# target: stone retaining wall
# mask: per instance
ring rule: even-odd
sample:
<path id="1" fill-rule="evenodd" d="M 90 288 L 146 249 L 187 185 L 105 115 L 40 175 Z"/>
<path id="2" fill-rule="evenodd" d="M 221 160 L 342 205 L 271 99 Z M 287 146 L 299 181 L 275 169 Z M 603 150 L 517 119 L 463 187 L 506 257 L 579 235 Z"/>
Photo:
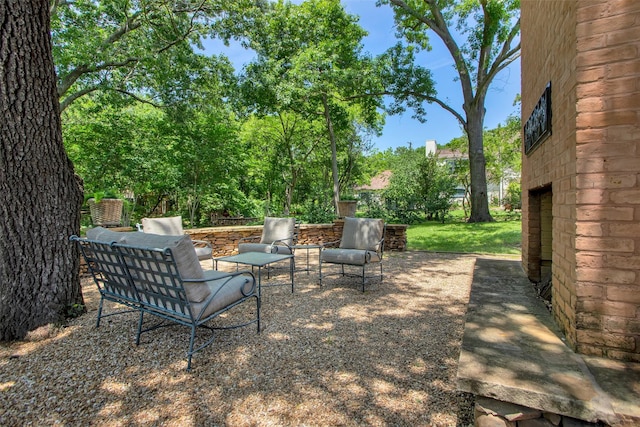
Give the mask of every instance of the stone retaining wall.
<path id="1" fill-rule="evenodd" d="M 232 255 L 237 251 L 238 242 L 242 237 L 261 236 L 263 225 L 255 226 L 236 226 L 190 229 L 185 231 L 194 239 L 208 241 L 213 245 L 213 257 Z M 298 241 L 298 245 L 311 244 L 322 244 L 338 240 L 341 238 L 344 220 L 338 220 L 331 224 L 301 224 Z M 386 224 L 384 247 L 386 251 L 406 251 L 406 233 L 407 225 L 399 224 Z"/>

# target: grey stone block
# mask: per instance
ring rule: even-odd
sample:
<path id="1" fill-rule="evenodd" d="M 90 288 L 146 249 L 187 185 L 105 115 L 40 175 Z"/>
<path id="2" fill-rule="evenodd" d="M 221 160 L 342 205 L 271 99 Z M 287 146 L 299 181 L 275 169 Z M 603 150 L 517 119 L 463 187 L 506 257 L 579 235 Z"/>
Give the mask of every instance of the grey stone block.
<path id="1" fill-rule="evenodd" d="M 532 419 L 541 417 L 542 413 L 538 410 L 515 404 L 501 401 L 484 397 L 478 397 L 476 400 L 476 410 L 488 414 L 497 415 L 502 417 L 509 421 L 515 421 Z"/>

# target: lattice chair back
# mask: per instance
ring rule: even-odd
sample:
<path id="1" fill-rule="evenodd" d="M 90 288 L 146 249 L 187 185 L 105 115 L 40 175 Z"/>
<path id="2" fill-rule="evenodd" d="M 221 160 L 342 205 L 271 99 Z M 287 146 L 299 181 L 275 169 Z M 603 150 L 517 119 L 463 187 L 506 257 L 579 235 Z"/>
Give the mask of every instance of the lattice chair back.
<path id="1" fill-rule="evenodd" d="M 138 296 L 131 285 L 129 275 L 118 258 L 117 253 L 111 248 L 112 243 L 102 242 L 85 239 L 83 240 L 76 238 L 84 257 L 87 262 L 87 266 L 95 281 L 101 293 L 107 293 L 108 295 L 117 296 L 118 300 L 122 299 L 126 305 L 135 305 L 138 300 Z"/>
<path id="2" fill-rule="evenodd" d="M 173 312 L 178 312 L 185 316 L 190 317 L 189 301 L 184 287 L 180 279 L 171 249 L 138 248 L 120 244 L 116 245 L 135 283 L 136 289 L 141 300 L 157 306 L 157 310 L 168 316 Z"/>

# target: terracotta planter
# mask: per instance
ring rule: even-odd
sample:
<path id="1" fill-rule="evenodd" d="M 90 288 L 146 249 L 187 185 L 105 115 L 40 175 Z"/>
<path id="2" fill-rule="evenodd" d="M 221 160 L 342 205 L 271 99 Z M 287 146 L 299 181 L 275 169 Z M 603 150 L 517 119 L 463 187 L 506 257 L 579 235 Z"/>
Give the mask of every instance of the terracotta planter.
<path id="1" fill-rule="evenodd" d="M 343 200 L 338 202 L 338 215 L 340 218 L 349 217 L 355 217 L 356 214 L 357 202 L 356 200 Z"/>

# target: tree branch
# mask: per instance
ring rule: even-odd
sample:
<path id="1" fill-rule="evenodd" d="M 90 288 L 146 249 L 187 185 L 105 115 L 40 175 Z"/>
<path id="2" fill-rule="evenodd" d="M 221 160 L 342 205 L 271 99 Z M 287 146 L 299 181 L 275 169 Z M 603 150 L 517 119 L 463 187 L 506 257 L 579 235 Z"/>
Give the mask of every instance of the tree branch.
<path id="1" fill-rule="evenodd" d="M 70 89 L 83 75 L 97 72 L 109 69 L 123 67 L 138 63 L 145 58 L 135 57 L 131 57 L 118 61 L 106 61 L 92 66 L 88 64 L 83 64 L 79 65 L 66 75 L 61 77 L 60 82 L 57 87 L 58 97 L 62 98 Z M 101 43 L 97 53 L 104 53 L 106 49 L 114 44 L 128 34 L 141 27 L 143 23 L 140 19 L 143 11 L 139 11 L 127 17 L 124 23 Z M 169 41 L 163 46 L 150 53 L 150 56 L 159 55 L 186 39 L 193 31 L 195 27 L 195 21 L 199 12 L 202 11 L 207 0 L 201 0 L 195 8 L 173 9 L 169 13 L 192 13 L 190 23 L 187 30 L 173 40 Z M 73 3 L 68 0 L 54 0 L 58 5 Z M 65 99 L 76 100 L 79 96 L 71 96 Z M 84 90 L 79 91 L 84 94 L 89 93 Z"/>
<path id="2" fill-rule="evenodd" d="M 520 56 L 520 50 L 521 44 L 519 43 L 515 46 L 511 48 L 511 44 L 519 33 L 520 27 L 520 20 L 518 20 L 511 29 L 507 38 L 503 44 L 500 54 L 496 58 L 488 72 L 483 80 L 479 82 L 477 93 L 485 92 L 495 76 L 512 63 Z"/>
<path id="3" fill-rule="evenodd" d="M 60 103 L 60 111 L 62 112 L 72 103 L 77 99 L 87 94 L 95 91 L 99 89 L 98 86 L 92 86 L 73 93 L 65 98 Z"/>
<path id="4" fill-rule="evenodd" d="M 146 99 L 142 98 L 139 96 L 133 93 L 126 90 L 114 88 L 110 88 L 110 90 L 112 90 L 116 92 L 124 94 L 134 99 L 139 102 L 147 104 L 153 106 L 157 108 L 163 108 L 164 106 L 160 104 L 154 103 L 153 101 Z"/>
<path id="5" fill-rule="evenodd" d="M 424 101 L 430 103 L 435 103 L 445 110 L 451 113 L 460 123 L 463 127 L 466 126 L 466 119 L 453 108 L 443 101 L 436 97 L 417 92 L 409 91 L 396 92 L 390 91 L 381 91 L 377 92 L 355 95 L 341 99 L 345 101 L 368 97 L 387 96 L 394 96 L 392 97 L 401 96 L 405 98 L 410 96 Z"/>
<path id="6" fill-rule="evenodd" d="M 420 14 L 412 8 L 403 0 L 390 0 L 390 3 L 400 8 L 413 17 L 427 26 L 437 34 L 444 43 L 453 58 L 460 78 L 460 82 L 463 93 L 464 99 L 473 99 L 473 87 L 469 71 L 467 65 L 457 44 L 449 31 L 448 26 L 440 10 L 436 0 L 424 0 L 433 15 L 433 20 Z"/>

